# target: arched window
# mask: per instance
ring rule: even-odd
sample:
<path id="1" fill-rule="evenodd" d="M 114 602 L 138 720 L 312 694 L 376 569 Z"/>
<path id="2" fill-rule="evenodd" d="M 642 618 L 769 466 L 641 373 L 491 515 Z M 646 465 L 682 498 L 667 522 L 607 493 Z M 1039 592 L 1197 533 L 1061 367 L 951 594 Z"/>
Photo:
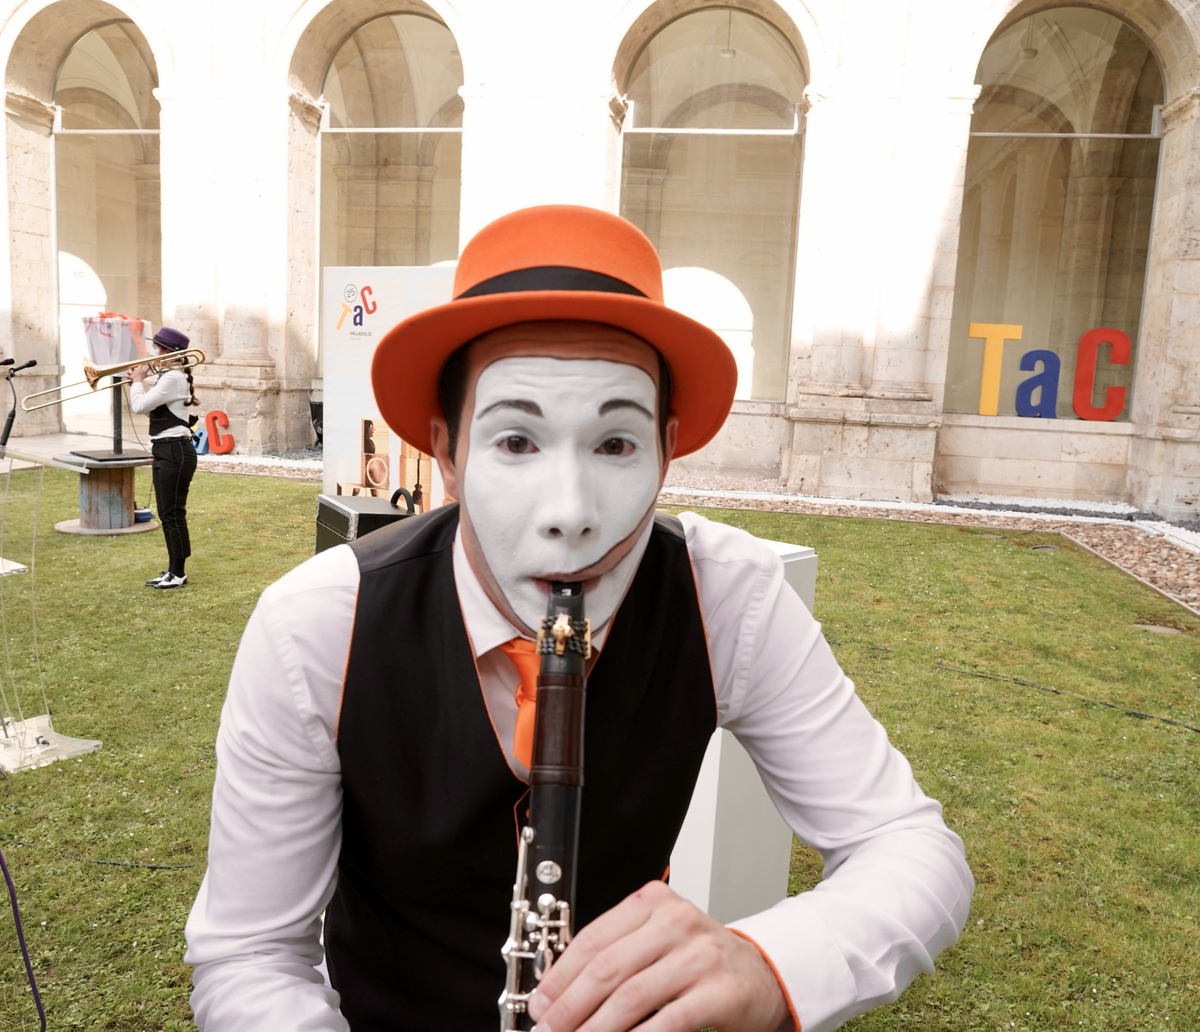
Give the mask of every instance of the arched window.
<path id="1" fill-rule="evenodd" d="M 756 15 L 728 8 L 711 8 L 680 16 L 652 37 L 634 60 L 625 91 L 629 107 L 624 121 L 621 213 L 645 231 L 663 258 L 668 303 L 702 320 L 724 336 L 739 358 L 738 397 L 782 401 L 786 390 L 802 149 L 799 106 L 806 80 L 796 51 L 778 30 Z M 717 290 L 706 271 L 726 281 Z"/>
<path id="2" fill-rule="evenodd" d="M 452 33 L 439 21 L 417 14 L 392 14 L 372 20 L 356 30 L 337 50 L 323 85 L 324 110 L 321 131 L 321 266 L 426 265 L 458 256 L 462 105 L 458 91 L 464 82 L 461 61 Z"/>
<path id="3" fill-rule="evenodd" d="M 81 318 L 109 310 L 144 319 L 156 327 L 161 324 L 161 249 L 159 156 L 159 105 L 152 92 L 158 82 L 154 61 L 143 36 L 132 22 L 119 20 L 86 33 L 71 49 L 57 74 L 54 91 L 54 165 L 59 292 L 60 360 L 65 369 L 64 382 L 79 381 L 87 354 Z M 67 430 L 102 429 L 111 405 L 104 391 L 94 400 L 83 398 L 62 409 Z"/>
<path id="4" fill-rule="evenodd" d="M 1145 277 L 1161 134 L 1157 114 L 1163 99 L 1163 74 L 1146 40 L 1125 22 L 1097 10 L 1064 6 L 1017 21 L 991 40 L 982 57 L 977 78 L 982 88 L 971 127 L 944 407 L 950 412 L 1107 420 L 1128 417 Z"/>

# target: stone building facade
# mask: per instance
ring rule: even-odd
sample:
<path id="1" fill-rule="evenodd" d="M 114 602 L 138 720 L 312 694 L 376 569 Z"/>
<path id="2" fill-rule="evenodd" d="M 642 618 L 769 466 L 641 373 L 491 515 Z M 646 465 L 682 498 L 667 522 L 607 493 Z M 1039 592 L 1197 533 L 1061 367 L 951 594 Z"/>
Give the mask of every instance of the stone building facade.
<path id="1" fill-rule="evenodd" d="M 300 448 L 313 440 L 309 403 L 321 393 L 320 269 L 336 265 L 424 265 L 454 260 L 462 241 L 497 214 L 532 203 L 573 202 L 619 211 L 643 227 L 663 253 L 669 300 L 725 335 L 739 360 L 739 400 L 721 436 L 685 463 L 704 470 L 778 478 L 799 494 L 917 501 L 964 496 L 1128 503 L 1171 519 L 1200 518 L 1200 9 L 1197 0 L 1089 0 L 1088 5 L 1005 0 L 726 0 L 591 0 L 573 5 L 544 0 L 219 0 L 188 6 L 169 0 L 0 1 L 0 58 L 6 68 L 3 183 L 9 260 L 0 263 L 0 355 L 39 362 L 21 381 L 32 391 L 58 383 L 78 361 L 77 316 L 101 308 L 183 328 L 209 358 L 194 374 L 206 404 L 227 412 L 239 452 Z M 23 416 L 17 434 L 54 433 L 82 418 L 64 405 Z"/>

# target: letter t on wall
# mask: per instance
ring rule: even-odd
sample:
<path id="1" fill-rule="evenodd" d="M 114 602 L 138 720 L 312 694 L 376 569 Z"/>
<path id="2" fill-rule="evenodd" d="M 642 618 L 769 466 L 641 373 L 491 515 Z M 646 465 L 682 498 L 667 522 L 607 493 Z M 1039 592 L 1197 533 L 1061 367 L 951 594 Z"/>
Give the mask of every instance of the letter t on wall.
<path id="1" fill-rule="evenodd" d="M 980 390 L 979 415 L 997 415 L 1004 342 L 1008 340 L 1021 340 L 1023 332 L 1023 325 L 969 323 L 969 338 L 982 338 L 984 342 L 984 351 Z"/>

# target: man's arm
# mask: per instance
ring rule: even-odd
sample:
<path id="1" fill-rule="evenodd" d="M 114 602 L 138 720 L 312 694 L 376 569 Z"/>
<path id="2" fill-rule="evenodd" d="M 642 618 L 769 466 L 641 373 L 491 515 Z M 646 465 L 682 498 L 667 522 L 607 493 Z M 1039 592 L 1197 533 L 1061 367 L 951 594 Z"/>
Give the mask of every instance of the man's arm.
<path id="1" fill-rule="evenodd" d="M 800 839 L 818 850 L 824 862 L 823 880 L 813 889 L 730 926 L 755 942 L 772 963 L 806 1032 L 825 1032 L 872 1008 L 894 1000 L 919 973 L 932 971 L 934 957 L 956 941 L 968 915 L 973 883 L 960 839 L 944 825 L 940 804 L 922 794 L 904 757 L 889 745 L 885 730 L 870 716 L 835 661 L 815 622 L 804 623 L 803 605 L 785 587 L 773 611 L 777 634 L 787 625 L 802 643 L 803 658 L 793 670 L 785 665 L 766 671 L 766 679 L 748 687 L 743 710 L 727 724 L 750 753 L 776 806 Z M 776 664 L 766 649 L 750 670 Z M 773 696 L 761 686 L 780 682 L 793 686 Z"/>
<path id="2" fill-rule="evenodd" d="M 235 663 L 219 729 L 208 870 L 187 925 L 187 962 L 195 966 L 192 1005 L 199 1028 L 223 1031 L 285 1029 L 307 1032 L 346 1032 L 348 1026 L 338 1010 L 338 996 L 325 982 L 321 968 L 320 918 L 333 890 L 341 832 L 340 766 L 335 743 L 337 710 L 353 615 L 358 570 L 348 549 L 331 549 L 298 568 L 265 592 L 247 626 Z"/>
<path id="3" fill-rule="evenodd" d="M 827 1032 L 854 1016 L 895 998 L 922 971 L 931 970 L 933 957 L 955 941 L 966 919 L 973 885 L 959 838 L 943 825 L 940 805 L 922 794 L 905 759 L 888 744 L 886 733 L 862 705 L 803 604 L 783 581 L 781 563 L 769 550 L 739 532 L 684 514 L 708 636 L 721 723 L 737 735 L 755 761 L 774 802 L 795 832 L 824 856 L 826 874 L 817 888 L 719 931 L 755 946 L 762 968 L 732 968 L 726 956 L 727 943 L 705 918 L 667 889 L 648 887 L 584 930 L 541 986 L 543 1001 L 531 1008 L 553 1032 L 571 1032 L 595 1006 L 597 1032 L 629 1028 L 624 1015 L 670 1002 L 644 1028 L 684 1031 L 706 1023 L 729 1029 L 772 1030 L 770 1013 L 753 1010 L 758 1001 L 774 999 L 759 979 L 765 967 L 805 1032 Z M 729 1022 L 714 1009 L 724 999 L 743 1009 Z M 577 944 L 585 955 L 567 962 Z"/>

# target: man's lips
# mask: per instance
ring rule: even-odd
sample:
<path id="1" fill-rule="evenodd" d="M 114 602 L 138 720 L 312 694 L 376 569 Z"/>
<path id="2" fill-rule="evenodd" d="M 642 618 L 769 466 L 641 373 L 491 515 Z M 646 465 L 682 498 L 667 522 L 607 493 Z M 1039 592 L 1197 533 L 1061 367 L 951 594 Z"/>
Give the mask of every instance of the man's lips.
<path id="1" fill-rule="evenodd" d="M 594 589 L 601 577 L 616 568 L 626 556 L 627 550 L 618 545 L 610 550 L 596 562 L 582 568 L 569 572 L 553 572 L 532 578 L 544 594 L 549 592 L 551 582 L 583 582 L 585 592 Z"/>
<path id="2" fill-rule="evenodd" d="M 542 594 L 549 595 L 552 582 L 569 583 L 582 583 L 585 594 L 594 590 L 600 581 L 601 576 L 584 577 L 577 573 L 568 575 L 554 576 L 546 578 L 532 578 Z"/>
<path id="3" fill-rule="evenodd" d="M 587 566 L 567 573 L 557 572 L 530 577 L 542 594 L 549 595 L 551 582 L 582 582 L 585 593 L 594 590 L 603 576 L 617 569 L 628 556 L 636 544 L 637 538 L 644 528 L 646 520 L 625 538 L 614 545 L 602 556 L 598 560 Z"/>

